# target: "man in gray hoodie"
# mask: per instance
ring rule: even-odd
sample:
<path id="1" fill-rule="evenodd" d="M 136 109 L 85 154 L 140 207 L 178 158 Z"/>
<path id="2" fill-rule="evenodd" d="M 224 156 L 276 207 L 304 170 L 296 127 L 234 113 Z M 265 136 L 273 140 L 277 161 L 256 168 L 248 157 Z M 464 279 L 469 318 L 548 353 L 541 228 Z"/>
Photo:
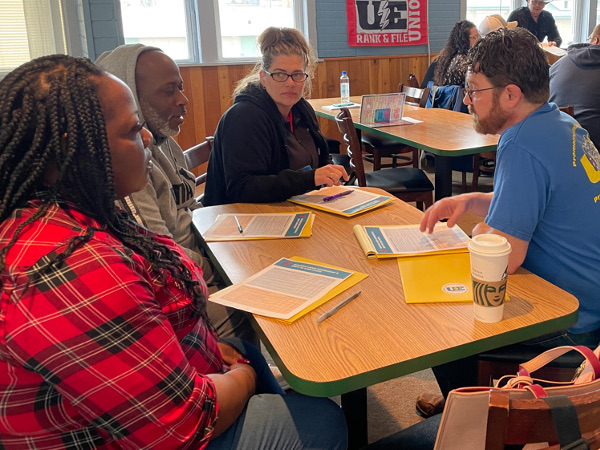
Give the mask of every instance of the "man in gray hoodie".
<path id="1" fill-rule="evenodd" d="M 599 86 L 600 74 L 600 24 L 594 28 L 588 43 L 573 44 L 568 47 L 567 55 L 561 58 L 550 67 L 550 101 L 560 106 L 574 105 L 574 118 L 589 132 L 590 138 L 596 148 L 600 149 L 600 90 Z"/>
<path id="2" fill-rule="evenodd" d="M 179 133 L 179 127 L 183 123 L 188 100 L 183 91 L 183 82 L 177 64 L 159 49 L 139 44 L 121 46 L 100 56 L 96 62 L 98 66 L 123 80 L 131 89 L 139 110 L 140 121 L 152 132 L 154 140 L 150 148 L 154 165 L 149 182 L 145 189 L 130 195 L 117 203 L 124 209 L 130 212 L 137 222 L 152 231 L 170 236 L 183 248 L 190 258 L 202 267 L 204 278 L 209 286 L 213 281 L 213 272 L 207 259 L 201 254 L 198 240 L 192 227 L 192 211 L 202 206 L 195 198 L 195 177 L 187 168 L 182 150 L 172 137 Z M 252 327 L 248 313 L 208 302 L 206 310 L 219 337 L 239 337 L 259 346 L 259 339 Z"/>

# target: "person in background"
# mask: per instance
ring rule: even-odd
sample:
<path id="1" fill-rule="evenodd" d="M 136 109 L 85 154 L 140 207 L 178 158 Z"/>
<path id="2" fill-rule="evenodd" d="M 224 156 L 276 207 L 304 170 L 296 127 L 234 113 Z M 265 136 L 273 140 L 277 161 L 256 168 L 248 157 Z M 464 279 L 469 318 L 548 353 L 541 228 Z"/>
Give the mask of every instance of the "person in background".
<path id="1" fill-rule="evenodd" d="M 573 105 L 575 118 L 583 128 L 587 129 L 596 148 L 600 148 L 600 91 L 598 84 L 600 77 L 600 25 L 597 24 L 589 38 L 589 43 L 574 44 L 569 46 L 566 55 L 562 57 L 550 67 L 550 100 L 560 106 Z"/>
<path id="2" fill-rule="evenodd" d="M 177 64 L 158 48 L 137 44 L 121 46 L 102 54 L 96 62 L 98 66 L 118 77 L 127 84 L 133 93 L 141 120 L 146 124 L 154 137 L 150 147 L 154 169 L 150 175 L 150 181 L 142 190 L 133 193 L 118 201 L 119 206 L 130 213 L 139 224 L 155 232 L 171 237 L 185 250 L 189 257 L 201 266 L 204 279 L 210 284 L 213 280 L 213 271 L 207 258 L 202 255 L 199 240 L 193 230 L 192 211 L 203 206 L 195 197 L 195 177 L 187 168 L 182 150 L 173 137 L 177 135 L 184 120 L 188 100 L 183 91 L 183 82 Z M 259 347 L 259 339 L 251 324 L 251 319 L 247 313 L 210 302 L 207 307 L 209 316 L 215 329 L 220 337 L 240 337 Z"/>
<path id="3" fill-rule="evenodd" d="M 329 399 L 282 394 L 258 349 L 238 339 L 229 344 L 217 341 L 206 314 L 208 290 L 199 268 L 170 237 L 149 232 L 116 206 L 115 202 L 146 186 L 153 166 L 148 148 L 153 137 L 144 127 L 130 89 L 119 79 L 100 70 L 88 60 L 53 54 L 24 64 L 0 81 L 0 287 L 0 447 L 5 448 L 193 448 L 197 449 L 302 448 L 346 448 L 347 432 L 342 410 Z"/>
<path id="4" fill-rule="evenodd" d="M 600 342 L 600 303 L 597 298 L 600 291 L 600 279 L 597 275 L 600 264 L 600 240 L 593 224 L 600 223 L 600 204 L 597 200 L 600 176 L 600 154 L 591 141 L 588 132 L 553 103 L 549 103 L 549 73 L 547 61 L 534 36 L 525 29 L 518 27 L 511 30 L 501 29 L 490 33 L 469 52 L 469 68 L 464 102 L 469 106 L 475 129 L 481 134 L 500 134 L 493 193 L 470 193 L 441 199 L 426 211 L 421 222 L 421 230 L 430 232 L 437 221 L 446 219 L 449 227 L 455 225 L 458 218 L 468 212 L 486 218 L 474 228 L 472 234 L 494 233 L 506 237 L 512 248 L 508 268 L 510 275 L 521 266 L 574 295 L 580 303 L 578 322 L 570 329 L 521 343 L 532 346 L 541 353 L 547 348 L 562 345 L 586 345 L 594 349 Z M 454 388 L 477 385 L 477 355 L 432 368 L 444 397 Z M 443 406 L 443 397 L 424 393 L 417 401 L 417 409 L 427 416 L 440 411 Z"/>
<path id="5" fill-rule="evenodd" d="M 471 22 L 467 20 L 463 20 L 456 23 L 452 29 L 446 44 L 436 59 L 436 65 L 433 78 L 435 85 L 439 86 L 458 85 L 463 86 L 465 82 L 466 64 L 466 57 L 469 50 L 480 38 L 479 32 L 476 26 Z"/>
<path id="6" fill-rule="evenodd" d="M 544 10 L 544 6 L 552 1 L 527 0 L 527 5 L 512 11 L 508 18 L 508 21 L 517 21 L 519 26 L 527 29 L 536 36 L 539 42 L 543 42 L 547 37 L 548 45 L 561 47 L 562 40 L 555 22 L 554 18 L 550 12 Z"/>
<path id="7" fill-rule="evenodd" d="M 315 189 L 320 186 L 336 186 L 350 178 L 342 166 L 330 164 L 330 157 L 325 139 L 320 131 L 314 110 L 303 97 L 310 89 L 310 82 L 316 63 L 312 50 L 301 33 L 295 29 L 270 27 L 257 38 L 262 58 L 251 73 L 239 82 L 234 92 L 234 104 L 221 118 L 214 136 L 214 143 L 208 166 L 204 202 L 206 206 L 240 202 L 276 202 Z"/>
<path id="8" fill-rule="evenodd" d="M 518 24 L 516 21 L 508 22 L 499 14 L 494 14 L 487 16 L 483 19 L 478 28 L 480 35 L 482 38 L 492 31 L 502 28 L 511 29 L 515 28 Z"/>

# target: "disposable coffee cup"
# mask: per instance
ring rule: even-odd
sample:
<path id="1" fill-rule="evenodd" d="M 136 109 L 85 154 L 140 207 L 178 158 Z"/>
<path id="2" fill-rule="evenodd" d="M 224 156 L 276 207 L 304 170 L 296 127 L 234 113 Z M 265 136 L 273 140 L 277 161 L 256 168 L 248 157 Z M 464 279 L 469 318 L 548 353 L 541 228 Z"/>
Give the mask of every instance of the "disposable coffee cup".
<path id="1" fill-rule="evenodd" d="M 502 321 L 508 271 L 508 261 L 511 250 L 510 243 L 502 236 L 491 234 L 475 235 L 469 243 L 472 286 L 475 318 L 481 322 L 492 323 Z"/>

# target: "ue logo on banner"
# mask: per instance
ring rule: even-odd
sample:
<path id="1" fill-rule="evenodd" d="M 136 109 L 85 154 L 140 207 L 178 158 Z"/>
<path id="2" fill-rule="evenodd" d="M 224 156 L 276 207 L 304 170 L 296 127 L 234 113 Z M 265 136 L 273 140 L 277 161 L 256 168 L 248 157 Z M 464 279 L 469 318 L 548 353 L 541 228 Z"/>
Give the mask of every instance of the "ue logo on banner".
<path id="1" fill-rule="evenodd" d="M 358 28 L 365 31 L 381 30 L 400 31 L 404 31 L 408 30 L 408 10 L 407 1 L 375 1 L 371 0 L 361 1 L 357 0 L 356 4 Z"/>
<path id="2" fill-rule="evenodd" d="M 468 291 L 468 287 L 466 285 L 458 283 L 449 283 L 442 286 L 442 290 L 444 293 L 456 295 L 465 293 Z"/>

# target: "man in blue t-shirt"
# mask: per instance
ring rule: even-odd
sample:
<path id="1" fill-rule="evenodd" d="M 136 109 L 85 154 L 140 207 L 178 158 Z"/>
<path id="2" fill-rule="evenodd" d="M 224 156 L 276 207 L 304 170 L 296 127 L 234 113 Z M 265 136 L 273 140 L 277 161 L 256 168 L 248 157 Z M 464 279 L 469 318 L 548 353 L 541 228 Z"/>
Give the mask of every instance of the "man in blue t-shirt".
<path id="1" fill-rule="evenodd" d="M 462 214 L 469 212 L 485 217 L 485 221 L 475 227 L 472 234 L 493 233 L 505 236 L 513 247 L 509 262 L 509 274 L 521 266 L 573 294 L 580 302 L 578 322 L 568 330 L 526 342 L 543 347 L 580 344 L 595 348 L 600 341 L 600 237 L 595 226 L 600 223 L 600 154 L 591 141 L 587 132 L 571 117 L 559 111 L 556 105 L 549 103 L 549 73 L 547 61 L 534 36 L 521 28 L 510 29 L 494 31 L 478 42 L 469 53 L 469 70 L 466 77 L 467 86 L 464 102 L 468 105 L 476 130 L 483 134 L 500 134 L 493 193 L 471 193 L 442 199 L 425 212 L 420 229 L 431 231 L 435 223 L 442 219 L 448 219 L 448 226 L 453 226 Z M 453 388 L 477 384 L 476 356 L 433 368 L 444 397 Z M 416 408 L 425 406 L 421 397 Z M 440 406 L 429 398 L 429 406 Z"/>

